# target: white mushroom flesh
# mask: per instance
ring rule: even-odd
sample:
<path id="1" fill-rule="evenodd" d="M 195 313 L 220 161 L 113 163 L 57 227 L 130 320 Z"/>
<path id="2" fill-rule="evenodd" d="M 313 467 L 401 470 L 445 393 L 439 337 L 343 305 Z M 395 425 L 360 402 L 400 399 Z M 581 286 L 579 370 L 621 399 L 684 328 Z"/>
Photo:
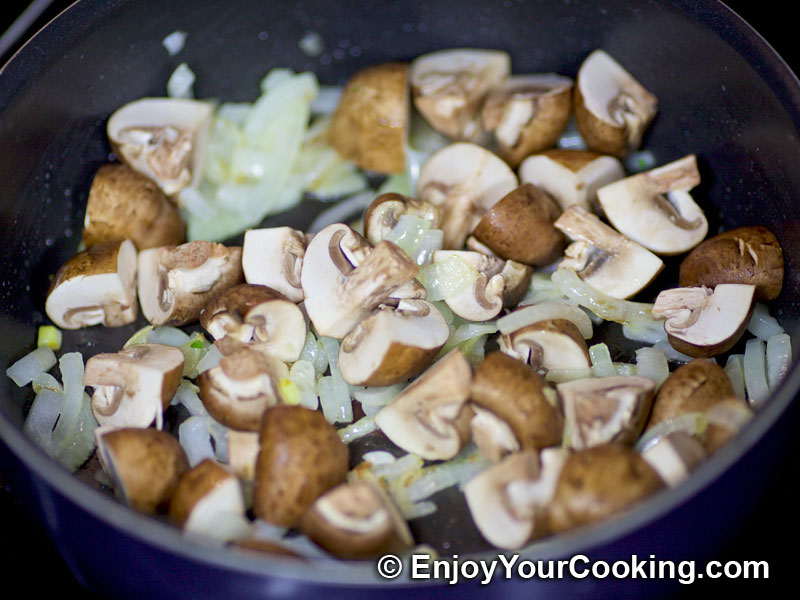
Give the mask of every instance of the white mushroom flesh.
<path id="1" fill-rule="evenodd" d="M 276 227 L 274 228 L 252 229 L 245 232 L 243 245 L 242 266 L 247 283 L 265 285 L 279 291 L 292 301 L 297 303 L 302 301 L 304 297 L 300 279 L 305 249 L 305 239 L 302 232 L 288 227 Z"/>

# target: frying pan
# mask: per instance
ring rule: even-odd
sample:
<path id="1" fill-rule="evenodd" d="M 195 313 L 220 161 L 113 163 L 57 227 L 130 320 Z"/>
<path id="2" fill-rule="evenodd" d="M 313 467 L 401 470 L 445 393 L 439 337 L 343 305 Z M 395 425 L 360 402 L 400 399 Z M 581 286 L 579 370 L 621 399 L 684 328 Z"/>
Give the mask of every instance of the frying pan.
<path id="1" fill-rule="evenodd" d="M 662 164 L 693 151 L 700 159 L 703 183 L 697 194 L 709 216 L 712 230 L 757 222 L 775 231 L 785 251 L 787 275 L 784 292 L 771 309 L 796 341 L 800 319 L 796 256 L 800 256 L 796 196 L 800 183 L 800 87 L 789 69 L 760 37 L 723 5 L 710 1 L 638 2 L 370 2 L 224 2 L 177 0 L 166 5 L 148 0 L 97 2 L 84 0 L 70 7 L 15 56 L 0 75 L 0 166 L 3 261 L 0 289 L 0 369 L 30 350 L 37 326 L 45 322 L 43 304 L 48 278 L 77 248 L 87 191 L 96 168 L 110 159 L 104 129 L 106 117 L 123 102 L 147 95 L 163 95 L 166 79 L 179 62 L 187 61 L 197 75 L 196 96 L 251 101 L 266 70 L 276 66 L 315 71 L 323 83 L 340 84 L 357 69 L 384 60 L 407 59 L 433 49 L 462 46 L 494 47 L 511 51 L 516 73 L 554 71 L 573 76 L 584 55 L 600 46 L 619 59 L 660 99 L 660 112 L 644 142 Z M 185 538 L 164 523 L 137 515 L 94 486 L 90 476 L 74 477 L 48 458 L 20 432 L 27 395 L 0 377 L 0 428 L 2 471 L 45 525 L 74 576 L 89 588 L 112 597 L 231 598 L 289 596 L 369 597 L 379 591 L 382 596 L 504 596 L 613 597 L 646 594 L 650 597 L 675 591 L 677 583 L 640 579 L 496 580 L 489 587 L 470 582 L 454 587 L 440 581 L 379 580 L 373 564 L 306 565 L 277 558 L 244 555 Z M 796 364 L 765 407 L 738 438 L 702 465 L 686 484 L 659 495 L 622 518 L 535 544 L 523 553 L 527 559 L 560 559 L 580 554 L 610 562 L 633 555 L 676 561 L 710 559 L 752 509 L 798 423 L 798 407 L 792 400 L 800 386 L 800 371 Z M 439 503 L 454 507 L 414 527 L 441 549 L 475 551 L 474 557 L 491 557 L 452 493 Z M 117 331 L 80 330 L 67 336 L 67 348 L 90 353 L 119 347 L 134 327 Z M 309 30 L 321 34 L 327 50 L 316 58 L 303 53 L 297 42 Z M 171 58 L 160 41 L 177 28 L 189 33 L 185 49 Z M 320 206 L 309 204 L 270 223 L 307 224 Z"/>

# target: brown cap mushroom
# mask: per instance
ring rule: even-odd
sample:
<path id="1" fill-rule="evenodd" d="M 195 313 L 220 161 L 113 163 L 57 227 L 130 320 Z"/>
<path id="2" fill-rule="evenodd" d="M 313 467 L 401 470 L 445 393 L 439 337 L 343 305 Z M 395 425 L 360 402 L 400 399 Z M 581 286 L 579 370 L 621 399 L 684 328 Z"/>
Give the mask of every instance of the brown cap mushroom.
<path id="1" fill-rule="evenodd" d="M 115 494 L 136 510 L 149 514 L 160 512 L 166 508 L 182 474 L 190 468 L 187 456 L 176 438 L 164 431 L 148 428 L 116 428 L 100 427 L 95 430 L 97 440 L 98 456 L 103 469 L 113 482 Z"/>
<path id="2" fill-rule="evenodd" d="M 399 220 L 402 215 L 412 215 L 429 221 L 434 228 L 439 224 L 439 207 L 425 201 L 407 197 L 397 193 L 391 192 L 378 195 L 370 204 L 364 213 L 363 224 L 364 236 L 374 245 L 383 240 Z"/>
<path id="3" fill-rule="evenodd" d="M 169 405 L 180 383 L 184 364 L 184 354 L 178 347 L 156 344 L 135 344 L 115 353 L 103 353 L 94 355 L 87 360 L 83 377 L 83 385 L 94 387 L 91 403 L 92 411 L 98 424 L 121 427 L 146 427 L 155 422 L 160 426 L 163 412 Z"/>
<path id="4" fill-rule="evenodd" d="M 131 240 L 101 242 L 75 255 L 59 268 L 52 280 L 45 304 L 45 310 L 50 320 L 62 329 L 75 329 L 100 324 L 110 327 L 125 325 L 134 322 L 138 314 L 136 295 L 137 250 Z"/>
<path id="5" fill-rule="evenodd" d="M 702 443 L 695 437 L 684 431 L 674 431 L 657 439 L 641 451 L 642 456 L 659 474 L 668 485 L 674 486 L 685 480 L 694 468 L 704 460 L 708 454 Z"/>
<path id="6" fill-rule="evenodd" d="M 298 526 L 304 514 L 322 494 L 345 480 L 348 472 L 348 448 L 342 441 L 333 425 L 326 421 L 321 412 L 308 409 L 298 405 L 278 405 L 268 410 L 264 415 L 260 431 L 260 449 L 257 460 L 254 486 L 253 509 L 256 516 L 272 524 L 290 528 Z"/>
<path id="7" fill-rule="evenodd" d="M 256 431 L 243 431 L 229 428 L 225 431 L 227 446 L 228 464 L 236 476 L 245 481 L 251 482 L 254 478 L 255 474 L 255 466 L 258 453 L 260 448 L 259 439 L 259 433 Z"/>
<path id="8" fill-rule="evenodd" d="M 405 152 L 404 147 L 408 115 L 407 65 L 399 62 L 390 62 L 367 67 L 350 78 L 346 84 L 330 123 L 329 138 L 331 145 L 343 156 L 365 169 L 383 173 L 399 173 L 405 170 Z"/>
<path id="9" fill-rule="evenodd" d="M 536 371 L 547 371 L 555 369 L 570 369 L 591 368 L 591 361 L 586 341 L 577 326 L 569 320 L 557 318 L 535 322 L 503 336 L 503 351 L 510 356 L 530 365 Z"/>
<path id="10" fill-rule="evenodd" d="M 241 261 L 242 247 L 227 247 L 218 243 L 198 240 L 177 246 L 167 246 L 145 250 L 139 254 L 138 269 L 138 295 L 143 314 L 152 325 L 185 325 L 198 319 L 204 307 L 225 290 L 243 281 Z"/>
<path id="11" fill-rule="evenodd" d="M 300 280 L 300 276 L 306 244 L 305 235 L 301 231 L 287 227 L 273 227 L 275 228 L 252 229 L 245 232 L 242 250 L 242 267 L 246 283 L 264 285 L 279 291 L 292 301 L 299 304 L 304 298 Z"/>
<path id="12" fill-rule="evenodd" d="M 630 151 L 639 147 L 645 130 L 657 113 L 657 98 L 645 88 L 613 58 L 602 50 L 598 49 L 589 54 L 579 68 L 574 89 L 574 99 L 575 121 L 581 136 L 590 150 L 622 157 Z"/>
<path id="13" fill-rule="evenodd" d="M 84 244 L 88 247 L 100 242 L 131 239 L 139 250 L 160 246 L 179 244 L 185 242 L 185 226 L 177 206 L 171 202 L 152 180 L 123 164 L 107 164 L 101 166 L 95 174 L 89 193 L 82 236 Z"/>
<path id="14" fill-rule="evenodd" d="M 713 290 L 703 287 L 677 288 L 661 291 L 657 297 L 651 312 L 654 319 L 664 319 L 664 326 L 670 345 L 681 353 L 694 357 L 712 357 L 726 352 L 740 339 L 746 329 L 753 311 L 755 286 L 747 284 L 719 284 Z"/>
<path id="15" fill-rule="evenodd" d="M 782 288 L 784 276 L 784 261 L 782 249 L 774 234 L 763 226 L 746 226 L 728 230 L 706 240 L 692 250 L 681 262 L 679 274 L 679 286 L 684 287 L 706 286 L 712 288 L 721 283 L 739 283 L 756 285 L 756 300 L 773 300 L 778 296 Z"/>
<path id="16" fill-rule="evenodd" d="M 502 273 L 505 261 L 475 251 L 459 250 L 438 250 L 433 253 L 433 264 L 442 263 L 456 257 L 462 260 L 477 273 L 474 282 L 466 286 L 460 291 L 444 299 L 446 304 L 454 313 L 463 318 L 472 321 L 485 321 L 495 318 L 502 310 L 505 303 L 504 296 L 506 281 Z"/>
<path id="17" fill-rule="evenodd" d="M 744 399 L 732 396 L 718 401 L 711 406 L 706 413 L 707 426 L 705 433 L 705 447 L 709 454 L 715 452 L 734 437 L 754 416 L 753 410 Z"/>
<path id="18" fill-rule="evenodd" d="M 673 255 L 686 252 L 701 242 L 708 232 L 708 222 L 702 209 L 694 202 L 689 191 L 701 182 L 695 155 L 690 155 L 669 164 L 610 183 L 598 189 L 597 196 L 600 206 L 610 222 L 619 232 L 659 255 Z"/>

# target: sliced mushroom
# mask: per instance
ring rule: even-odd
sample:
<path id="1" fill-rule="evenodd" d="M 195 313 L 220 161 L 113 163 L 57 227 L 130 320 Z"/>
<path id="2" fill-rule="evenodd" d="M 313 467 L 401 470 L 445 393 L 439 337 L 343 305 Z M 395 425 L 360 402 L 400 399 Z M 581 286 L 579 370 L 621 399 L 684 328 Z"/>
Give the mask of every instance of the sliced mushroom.
<path id="1" fill-rule="evenodd" d="M 702 462 L 707 456 L 706 450 L 701 442 L 695 437 L 683 431 L 674 431 L 660 438 L 643 450 L 641 455 L 659 474 L 666 483 L 671 486 L 677 485 L 686 479 L 694 468 Z"/>
<path id="2" fill-rule="evenodd" d="M 484 213 L 499 200 L 518 186 L 517 177 L 508 165 L 499 157 L 478 145 L 466 142 L 459 142 L 447 146 L 433 153 L 422 166 L 416 188 L 418 199 L 440 207 L 440 227 L 443 232 L 443 248 L 457 250 L 462 248 L 467 237 Z"/>
<path id="3" fill-rule="evenodd" d="M 307 332 L 305 317 L 299 306 L 279 292 L 266 286 L 251 284 L 239 284 L 227 289 L 205 307 L 199 318 L 201 325 L 215 340 L 223 355 L 246 347 L 285 362 L 293 362 L 298 360 L 305 343 Z"/>
<path id="4" fill-rule="evenodd" d="M 713 290 L 703 287 L 675 288 L 659 292 L 651 312 L 654 319 L 664 319 L 664 326 L 670 345 L 683 354 L 694 357 L 712 357 L 726 352 L 740 339 L 747 327 L 755 304 L 755 286 L 747 284 L 719 284 Z"/>
<path id="5" fill-rule="evenodd" d="M 504 51 L 481 49 L 446 49 L 419 56 L 411 63 L 409 75 L 414 105 L 432 127 L 447 136 L 456 139 L 474 139 L 480 132 L 478 112 L 487 92 L 499 84 L 511 73 L 511 56 Z"/>
<path id="6" fill-rule="evenodd" d="M 131 240 L 98 243 L 75 255 L 59 268 L 52 280 L 45 304 L 45 311 L 52 322 L 62 329 L 75 329 L 100 324 L 110 327 L 125 325 L 134 322 L 138 314 L 136 291 L 137 250 Z"/>
<path id="7" fill-rule="evenodd" d="M 705 447 L 709 454 L 715 452 L 733 438 L 754 416 L 753 410 L 744 399 L 732 396 L 718 401 L 710 407 L 706 413 L 707 426 L 705 433 Z"/>
<path id="8" fill-rule="evenodd" d="M 115 353 L 103 353 L 92 356 L 86 362 L 83 378 L 83 384 L 94 388 L 91 400 L 92 411 L 98 424 L 119 427 L 147 427 L 155 421 L 160 426 L 164 410 L 169 406 L 181 380 L 184 362 L 183 352 L 177 347 L 155 344 L 135 344 Z"/>
<path id="9" fill-rule="evenodd" d="M 465 319 L 473 321 L 486 321 L 494 318 L 502 311 L 504 304 L 504 293 L 506 285 L 506 280 L 502 274 L 505 261 L 472 251 L 442 250 L 434 252 L 433 263 L 441 263 L 457 256 L 477 272 L 475 281 L 454 295 L 445 298 L 446 303 L 454 313 Z"/>
<path id="10" fill-rule="evenodd" d="M 377 485 L 367 479 L 341 484 L 320 496 L 302 518 L 299 528 L 322 548 L 339 558 L 352 560 L 373 558 L 384 554 L 402 552 L 414 543 L 406 522 L 388 496 Z"/>
<path id="11" fill-rule="evenodd" d="M 557 388 L 569 432 L 569 447 L 580 449 L 611 442 L 626 444 L 633 444 L 641 433 L 649 416 L 655 391 L 655 384 L 651 379 L 635 376 L 612 376 L 575 380 L 558 384 Z"/>
<path id="12" fill-rule="evenodd" d="M 273 227 L 275 228 L 252 229 L 245 232 L 242 250 L 242 267 L 246 283 L 265 285 L 278 291 L 297 304 L 304 299 L 300 278 L 306 242 L 303 232 L 289 227 Z"/>
<path id="13" fill-rule="evenodd" d="M 399 173 L 405 170 L 405 153 L 404 146 L 408 121 L 408 94 L 407 85 L 408 65 L 398 62 L 389 62 L 368 67 L 358 72 L 348 80 L 332 117 L 329 132 L 330 143 L 341 155 L 365 169 L 382 173 Z"/>
<path id="14" fill-rule="evenodd" d="M 169 200 L 153 181 L 123 164 L 107 164 L 101 166 L 94 176 L 88 197 L 82 237 L 84 244 L 88 247 L 100 242 L 130 239 L 139 250 L 160 246 L 179 244 L 185 242 L 185 226 L 177 206 Z"/>
<path id="15" fill-rule="evenodd" d="M 516 167 L 527 155 L 555 146 L 571 115 L 573 79 L 552 73 L 541 74 L 510 76 L 490 91 L 483 103 L 481 110 L 481 121 L 483 129 L 494 134 L 498 152 L 512 167 Z"/>
<path id="16" fill-rule="evenodd" d="M 199 394 L 204 405 L 214 419 L 231 428 L 246 431 L 259 431 L 262 417 L 266 409 L 279 403 L 278 385 L 281 378 L 289 378 L 289 369 L 283 362 L 251 349 L 243 349 L 223 357 L 217 365 L 201 373 L 197 380 L 200 389 Z"/>
<path id="17" fill-rule="evenodd" d="M 559 268 L 571 268 L 589 285 L 610 296 L 620 299 L 628 299 L 646 287 L 664 269 L 664 263 L 654 254 L 602 222 L 593 214 L 575 205 L 564 211 L 553 225 L 575 241 L 565 251 L 565 257 L 559 264 Z"/>
<path id="18" fill-rule="evenodd" d="M 556 369 L 578 369 L 591 367 L 591 361 L 586 341 L 577 326 L 567 319 L 546 319 L 526 326 L 503 336 L 504 346 L 503 351 L 510 356 L 530 365 L 535 370 L 541 372 Z"/>
<path id="19" fill-rule="evenodd" d="M 305 295 L 305 309 L 318 335 L 341 339 L 354 328 L 357 323 L 367 316 L 402 286 L 412 280 L 418 272 L 418 267 L 403 250 L 391 242 L 383 241 L 373 248 L 368 241 L 346 225 L 337 223 L 326 227 L 316 234 L 307 247 L 301 274 L 301 282 Z"/>
<path id="20" fill-rule="evenodd" d="M 550 508 L 550 524 L 554 532 L 562 532 L 575 527 L 605 520 L 635 505 L 664 487 L 664 482 L 655 470 L 637 453 L 630 447 L 619 444 L 604 444 L 572 452 L 563 464 Z"/>
<path id="21" fill-rule="evenodd" d="M 429 460 L 446 460 L 455 457 L 469 438 L 469 422 L 471 413 L 467 406 L 472 375 L 472 368 L 462 351 L 455 349 L 435 363 L 408 386 L 393 400 L 375 415 L 375 422 L 383 433 L 394 443 L 408 452 Z"/>
<path id="22" fill-rule="evenodd" d="M 396 307 L 381 306 L 374 313 L 363 320 L 341 341 L 338 364 L 342 377 L 351 385 L 385 386 L 406 381 L 417 375 L 429 366 L 450 336 L 450 330 L 447 322 L 435 305 L 424 300 L 400 300 Z"/>
<path id="23" fill-rule="evenodd" d="M 113 149 L 119 159 L 155 182 L 169 196 L 173 196 L 189 185 L 196 185 L 202 177 L 213 107 L 210 103 L 196 100 L 172 98 L 143 98 L 123 105 L 112 114 L 107 123 L 107 134 Z"/>
<path id="24" fill-rule="evenodd" d="M 774 234 L 763 226 L 746 226 L 729 230 L 705 240 L 692 250 L 681 262 L 679 276 L 679 286 L 684 287 L 706 286 L 712 288 L 721 283 L 739 283 L 756 285 L 756 300 L 772 300 L 778 297 L 783 285 L 784 275 L 784 261 L 782 249 Z"/>
<path id="25" fill-rule="evenodd" d="M 321 495 L 345 480 L 348 472 L 348 448 L 342 441 L 333 425 L 326 421 L 321 412 L 308 409 L 298 405 L 278 405 L 265 412 L 260 431 L 260 449 L 256 464 L 256 473 L 254 485 L 253 510 L 256 516 L 269 523 L 290 528 L 298 526 L 303 515 Z"/>
<path id="26" fill-rule="evenodd" d="M 499 275 L 504 279 L 503 300 L 503 304 L 504 308 L 514 307 L 520 303 L 528 291 L 533 274 L 533 267 L 513 260 L 506 260 L 503 265 Z"/>
<path id="27" fill-rule="evenodd" d="M 574 90 L 575 121 L 582 138 L 591 150 L 620 157 L 639 147 L 645 130 L 657 113 L 657 98 L 640 84 L 637 80 L 606 52 L 599 49 L 589 54 L 579 69 Z"/>
<path id="28" fill-rule="evenodd" d="M 228 428 L 226 432 L 226 437 L 228 456 L 228 464 L 236 476 L 245 481 L 251 482 L 254 478 L 255 474 L 255 466 L 258 453 L 260 448 L 258 432 L 250 431 L 244 431 Z"/>
<path id="29" fill-rule="evenodd" d="M 427 202 L 392 192 L 378 195 L 371 203 L 364 213 L 363 226 L 364 234 L 368 241 L 374 245 L 383 240 L 396 224 L 402 215 L 412 215 L 429 221 L 433 227 L 437 227 L 439 222 L 439 207 Z"/>
<path id="30" fill-rule="evenodd" d="M 622 163 L 616 157 L 583 150 L 553 149 L 525 158 L 519 166 L 518 173 L 521 182 L 533 184 L 547 193 L 565 210 L 574 204 L 591 211 L 597 200 L 597 191 L 600 187 L 623 178 L 625 173 Z"/>
<path id="31" fill-rule="evenodd" d="M 688 156 L 658 168 L 631 176 L 603 186 L 597 192 L 598 201 L 610 223 L 622 234 L 660 255 L 673 255 L 685 252 L 699 244 L 708 233 L 708 222 L 702 209 L 694 202 L 689 191 L 701 182 L 695 155 Z"/>
<path id="32" fill-rule="evenodd" d="M 653 404 L 651 415 L 648 422 L 648 429 L 661 422 L 689 413 L 705 413 L 719 401 L 734 395 L 734 389 L 723 368 L 711 360 L 703 359 L 694 359 L 673 371 L 659 389 Z"/>
<path id="33" fill-rule="evenodd" d="M 176 438 L 165 431 L 148 428 L 120 428 L 98 427 L 95 431 L 100 464 L 113 483 L 115 494 L 123 501 L 135 509 L 148 514 L 154 514 L 165 510 L 182 474 L 190 468 L 187 456 Z"/>
<path id="34" fill-rule="evenodd" d="M 181 326 L 197 320 L 205 306 L 227 289 L 244 281 L 241 262 L 242 247 L 227 247 L 218 243 L 197 240 L 177 246 L 167 246 L 145 250 L 139 254 L 138 269 L 138 295 L 143 314 L 152 325 L 162 325 Z"/>
<path id="35" fill-rule="evenodd" d="M 501 422 L 506 424 L 513 434 L 520 449 L 539 449 L 560 443 L 563 429 L 563 418 L 559 408 L 549 401 L 545 393 L 545 381 L 539 374 L 525 364 L 499 351 L 494 351 L 487 354 L 476 369 L 470 390 L 470 402 L 478 409 L 489 411 Z M 508 449 L 507 434 L 503 428 L 494 427 L 489 419 L 477 417 L 471 423 L 474 438 L 482 454 L 488 458 L 495 459 Z"/>

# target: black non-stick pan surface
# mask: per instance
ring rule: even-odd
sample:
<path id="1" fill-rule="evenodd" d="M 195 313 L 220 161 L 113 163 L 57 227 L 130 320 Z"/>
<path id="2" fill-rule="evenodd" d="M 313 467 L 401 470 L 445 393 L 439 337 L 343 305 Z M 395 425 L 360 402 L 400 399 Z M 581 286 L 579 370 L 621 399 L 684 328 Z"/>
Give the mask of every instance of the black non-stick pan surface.
<path id="1" fill-rule="evenodd" d="M 232 100 L 253 100 L 259 78 L 274 65 L 315 70 L 323 83 L 340 83 L 357 68 L 388 59 L 409 59 L 424 51 L 453 46 L 497 47 L 512 51 L 515 72 L 555 71 L 573 76 L 582 57 L 598 46 L 618 57 L 660 98 L 662 110 L 645 142 L 661 163 L 696 151 L 705 180 L 699 194 L 715 227 L 760 222 L 776 231 L 787 255 L 787 287 L 776 308 L 782 323 L 796 337 L 798 316 L 796 268 L 797 244 L 796 199 L 800 181 L 792 168 L 798 158 L 798 83 L 760 38 L 721 5 L 704 2 L 513 2 L 411 3 L 173 3 L 155 8 L 144 2 L 83 3 L 74 7 L 21 51 L 0 77 L 0 121 L 3 251 L 0 335 L 2 367 L 28 350 L 36 326 L 44 322 L 43 303 L 48 277 L 76 248 L 91 175 L 110 155 L 103 133 L 106 116 L 124 101 L 149 94 L 162 94 L 167 77 L 180 60 L 187 60 L 198 75 L 197 94 Z M 73 480 L 14 432 L 4 436 L 3 473 L 19 496 L 52 533 L 74 576 L 95 590 L 116 597 L 215 597 L 268 592 L 354 596 L 376 580 L 362 571 L 316 574 L 273 562 L 218 555 L 182 544 L 172 531 L 131 514 L 105 495 Z M 799 384 L 794 372 L 760 419 L 736 444 L 705 465 L 684 488 L 660 498 L 611 526 L 549 542 L 534 549 L 532 556 L 554 557 L 586 552 L 598 557 L 654 554 L 679 560 L 697 557 L 763 558 L 760 554 L 736 556 L 736 546 L 726 546 L 744 526 L 742 541 L 770 539 L 758 529 L 788 531 L 776 515 L 789 509 L 784 495 L 775 494 L 792 461 L 787 459 L 789 432 L 798 412 L 788 401 Z M 416 531 L 441 550 L 487 551 L 454 494 L 449 496 L 452 511 L 413 525 Z M 558 591 L 560 595 L 614 595 L 622 589 L 663 593 L 677 588 L 646 582 L 495 582 L 495 594 L 516 595 Z M 296 42 L 306 31 L 318 31 L 331 46 L 344 39 L 363 50 L 344 59 L 315 60 L 300 52 Z M 67 346 L 90 353 L 118 348 L 135 326 L 114 332 L 85 331 L 67 335 Z M 2 382 L 3 433 L 21 422 L 26 397 Z M 180 57 L 168 58 L 159 41 L 176 28 L 190 31 L 189 43 Z M 475 586 L 452 588 L 439 585 L 430 590 L 439 595 L 488 592 Z M 298 227 L 310 221 L 309 212 L 297 211 L 289 217 Z M 754 521 L 742 521 L 755 508 L 771 510 Z M 773 493 L 758 503 L 762 490 Z"/>

